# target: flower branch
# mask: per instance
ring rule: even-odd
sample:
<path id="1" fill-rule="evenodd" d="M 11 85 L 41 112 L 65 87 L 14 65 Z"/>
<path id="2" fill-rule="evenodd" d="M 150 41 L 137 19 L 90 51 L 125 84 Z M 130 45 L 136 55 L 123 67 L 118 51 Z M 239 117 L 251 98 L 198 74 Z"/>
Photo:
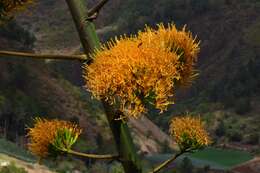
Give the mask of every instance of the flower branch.
<path id="1" fill-rule="evenodd" d="M 78 55 L 64 55 L 42 54 L 38 54 L 22 52 L 8 51 L 0 51 L 0 57 L 12 57 L 25 58 L 42 59 L 46 59 L 63 60 L 74 60 L 83 61 L 87 61 L 89 60 L 88 56 L 84 54 Z"/>
<path id="2" fill-rule="evenodd" d="M 99 12 L 101 9 L 109 0 L 101 0 L 99 3 L 88 11 L 88 15 L 90 16 L 97 12 Z"/>
<path id="3" fill-rule="evenodd" d="M 70 154 L 83 157 L 88 158 L 95 159 L 112 160 L 116 160 L 120 157 L 117 155 L 113 155 L 109 154 L 105 155 L 93 154 L 84 153 L 71 150 L 68 150 L 67 153 Z"/>
<path id="4" fill-rule="evenodd" d="M 166 167 L 171 163 L 174 161 L 180 156 L 185 153 L 187 152 L 185 151 L 181 151 L 179 152 L 169 159 L 163 162 L 151 171 L 148 173 L 156 173 L 160 171 Z"/>
<path id="5" fill-rule="evenodd" d="M 97 16 L 102 7 L 110 0 L 101 0 L 99 3 L 88 11 L 88 19 L 95 19 Z"/>
<path id="6" fill-rule="evenodd" d="M 169 130 L 172 137 L 174 137 L 180 149 L 180 151 L 172 157 L 169 159 L 163 162 L 150 172 L 148 173 L 156 173 L 167 167 L 168 165 L 174 161 L 180 156 L 186 153 L 193 153 L 198 150 L 202 149 L 210 144 L 211 144 L 211 140 L 205 130 L 200 118 L 190 117 L 192 116 L 187 116 L 185 117 L 176 117 L 171 120 L 170 126 L 170 130 Z"/>

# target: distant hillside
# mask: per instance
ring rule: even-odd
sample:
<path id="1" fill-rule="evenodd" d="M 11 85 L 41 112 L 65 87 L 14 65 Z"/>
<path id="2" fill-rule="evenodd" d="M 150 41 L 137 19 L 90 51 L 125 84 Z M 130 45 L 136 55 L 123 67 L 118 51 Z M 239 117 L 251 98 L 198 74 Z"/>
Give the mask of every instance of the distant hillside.
<path id="1" fill-rule="evenodd" d="M 19 24 L 20 24 L 28 30 L 34 33 L 37 39 L 34 49 L 38 52 L 60 52 L 72 53 L 75 51 L 79 51 L 80 46 L 80 42 L 73 21 L 66 3 L 64 0 L 37 0 L 35 4 L 31 7 L 29 11 L 25 12 L 16 18 Z M 116 10 L 118 6 L 121 2 L 121 0 L 114 0 L 109 2 L 102 10 L 99 16 L 99 20 L 96 22 L 98 26 L 97 28 L 103 28 L 105 25 L 105 21 L 111 20 L 111 12 Z M 90 8 L 98 1 L 96 0 L 89 0 L 85 3 Z"/>
<path id="2" fill-rule="evenodd" d="M 51 171 L 46 167 L 38 164 L 34 164 L 23 161 L 9 156 L 4 154 L 0 154 L 0 169 L 5 166 L 1 166 L 3 165 L 8 166 L 8 165 L 12 165 L 12 164 L 16 166 L 18 168 L 25 168 L 23 169 L 29 173 L 53 173 L 53 171 Z"/>
<path id="3" fill-rule="evenodd" d="M 171 150 L 178 150 L 178 146 L 177 145 L 168 134 L 164 132 L 150 120 L 146 117 L 145 116 L 140 119 L 137 119 L 139 120 L 133 118 L 129 119 L 129 124 L 130 128 L 131 128 L 135 143 L 139 146 L 137 147 L 140 148 L 140 152 L 142 152 L 145 154 L 151 155 L 152 154 L 156 154 L 161 152 L 165 153 L 167 152 L 171 152 Z"/>
<path id="4" fill-rule="evenodd" d="M 0 88 L 0 126 L 1 134 L 14 141 L 21 135 L 22 136 L 26 133 L 25 129 L 27 125 L 32 126 L 31 122 L 35 116 L 40 116 L 50 118 L 59 118 L 71 120 L 79 122 L 82 127 L 88 129 L 87 138 L 93 139 L 97 134 L 97 130 L 95 127 L 95 122 L 91 120 L 89 115 L 93 113 L 93 109 L 87 104 L 83 98 L 83 94 L 79 88 L 75 87 L 67 81 L 62 78 L 59 74 L 55 73 L 46 62 L 40 60 L 38 61 L 24 60 L 12 58 L 0 58 L 0 79 L 1 83 Z M 32 36 L 25 30 L 15 23 L 11 23 L 0 28 L 0 50 L 16 50 L 31 51 L 33 41 L 30 42 Z M 29 39 L 28 43 L 25 42 Z"/>
<path id="5" fill-rule="evenodd" d="M 260 158 L 255 158 L 247 162 L 237 166 L 233 168 L 231 172 L 234 173 L 258 173 L 260 170 Z"/>

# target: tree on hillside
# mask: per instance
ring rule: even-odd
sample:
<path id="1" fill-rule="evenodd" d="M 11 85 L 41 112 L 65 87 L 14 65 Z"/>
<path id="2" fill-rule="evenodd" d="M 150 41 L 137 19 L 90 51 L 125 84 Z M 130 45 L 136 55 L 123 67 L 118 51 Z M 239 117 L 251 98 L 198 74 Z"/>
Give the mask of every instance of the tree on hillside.
<path id="1" fill-rule="evenodd" d="M 20 52 L 0 51 L 0 57 L 14 57 L 40 59 L 51 59 L 76 60 L 82 62 L 84 67 L 84 73 L 83 77 L 86 82 L 85 88 L 103 103 L 105 111 L 115 142 L 117 150 L 117 154 L 106 155 L 88 154 L 72 150 L 72 146 L 77 140 L 82 130 L 79 126 L 74 123 L 58 120 L 49 120 L 36 118 L 34 127 L 30 128 L 28 135 L 30 139 L 29 149 L 41 158 L 52 156 L 56 156 L 64 153 L 95 159 L 101 159 L 116 160 L 122 163 L 125 173 L 142 173 L 143 169 L 135 148 L 127 123 L 128 118 L 137 118 L 146 113 L 148 108 L 152 106 L 158 109 L 162 112 L 166 110 L 168 106 L 174 103 L 174 95 L 177 88 L 185 86 L 189 86 L 191 82 L 196 75 L 194 67 L 199 49 L 199 43 L 185 27 L 181 30 L 177 30 L 173 23 L 166 26 L 159 24 L 156 29 L 147 27 L 136 35 L 132 36 L 122 36 L 102 45 L 99 41 L 93 22 L 98 16 L 100 9 L 106 4 L 108 0 L 102 0 L 95 6 L 88 10 L 85 4 L 84 0 L 66 0 L 78 32 L 84 52 L 82 55 L 43 55 Z M 170 123 L 170 134 L 174 138 L 180 149 L 173 157 L 160 164 L 149 172 L 155 173 L 160 171 L 181 155 L 203 148 L 211 143 L 200 119 L 192 116 L 174 117 Z M 14 13 L 30 4 L 30 0 L 8 0 L 0 2 L 1 16 L 4 17 Z"/>
<path id="2" fill-rule="evenodd" d="M 186 157 L 184 157 L 181 164 L 180 165 L 180 173 L 192 173 L 193 171 L 193 167 L 192 163 L 190 159 Z"/>

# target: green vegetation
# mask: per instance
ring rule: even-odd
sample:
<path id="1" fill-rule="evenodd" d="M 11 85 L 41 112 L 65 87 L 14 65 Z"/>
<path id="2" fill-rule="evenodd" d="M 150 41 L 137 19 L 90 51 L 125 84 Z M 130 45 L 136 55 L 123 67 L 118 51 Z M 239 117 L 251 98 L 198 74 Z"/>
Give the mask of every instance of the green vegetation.
<path id="1" fill-rule="evenodd" d="M 0 173 L 28 173 L 24 168 L 20 168 L 18 167 L 13 163 L 10 164 L 10 165 L 2 167 L 1 169 L 0 167 Z"/>
<path id="2" fill-rule="evenodd" d="M 0 138 L 0 152 L 11 156 L 28 162 L 35 162 L 36 159 L 35 158 L 30 152 L 19 147 L 17 145 L 2 138 Z"/>
<path id="3" fill-rule="evenodd" d="M 231 167 L 240 164 L 249 160 L 253 158 L 253 157 L 250 153 L 242 151 L 233 150 L 225 149 L 208 148 L 200 152 L 192 154 L 191 157 L 192 158 L 208 161 L 216 163 L 225 167 Z"/>
<path id="4" fill-rule="evenodd" d="M 255 145 L 259 144 L 259 141 L 260 137 L 259 133 L 255 132 L 246 136 L 245 137 L 245 143 L 253 145 Z"/>
<path id="5" fill-rule="evenodd" d="M 184 157 L 182 161 L 179 166 L 179 172 L 182 173 L 192 173 L 193 169 L 193 166 L 191 161 L 188 157 Z"/>
<path id="6" fill-rule="evenodd" d="M 31 33 L 26 30 L 15 21 L 11 20 L 8 24 L 6 24 L 0 27 L 0 35 L 9 39 L 14 40 L 19 42 L 25 46 L 29 49 L 33 48 L 33 45 L 36 40 L 35 36 Z"/>
<path id="7" fill-rule="evenodd" d="M 66 158 L 68 159 L 60 159 L 56 161 L 55 162 L 57 163 L 52 165 L 53 169 L 58 173 L 63 173 L 72 172 L 76 171 L 76 170 L 81 172 L 82 173 L 89 173 L 89 172 L 86 166 L 83 161 L 79 160 L 76 160 L 76 161 L 70 158 Z"/>
<path id="8" fill-rule="evenodd" d="M 251 25 L 250 27 L 245 30 L 244 40 L 249 44 L 252 46 L 254 46 L 259 47 L 260 45 L 260 28 L 259 30 L 260 25 L 260 21 L 256 21 L 255 24 Z"/>
<path id="9" fill-rule="evenodd" d="M 248 153 L 249 152 L 235 150 L 227 149 L 212 148 L 208 148 L 197 153 L 189 154 L 179 158 L 177 162 L 178 164 L 176 165 L 182 165 L 182 158 L 183 160 L 186 156 L 189 160 L 185 159 L 185 163 L 191 161 L 192 165 L 197 168 L 201 168 L 208 167 L 216 169 L 224 170 L 228 170 L 233 167 L 242 163 L 250 160 L 253 158 L 252 154 Z M 168 154 L 158 154 L 160 155 L 156 155 L 147 157 L 147 161 L 148 160 L 153 164 L 160 162 L 162 160 L 168 159 L 172 155 Z M 191 165 L 190 162 L 189 165 Z"/>

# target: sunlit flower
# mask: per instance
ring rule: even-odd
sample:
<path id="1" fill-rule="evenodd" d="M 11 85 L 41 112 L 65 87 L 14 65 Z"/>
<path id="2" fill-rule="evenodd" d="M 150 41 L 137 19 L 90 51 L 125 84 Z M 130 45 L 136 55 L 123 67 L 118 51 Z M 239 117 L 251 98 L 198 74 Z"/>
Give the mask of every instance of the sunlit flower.
<path id="1" fill-rule="evenodd" d="M 186 117 L 176 117 L 171 120 L 170 125 L 170 129 L 169 131 L 171 135 L 175 140 L 179 146 L 181 150 L 188 150 L 186 149 L 192 150 L 196 150 L 202 148 L 211 144 L 211 141 L 200 119 L 201 118 L 197 118 L 189 116 L 184 116 Z"/>
<path id="2" fill-rule="evenodd" d="M 190 77 L 193 73 L 187 71 L 192 70 L 198 51 L 198 45 L 192 38 L 191 34 L 184 29 L 181 31 L 177 31 L 173 24 L 166 29 L 163 25 L 159 25 L 158 31 L 147 27 L 144 32 L 139 32 L 138 35 L 129 37 L 124 36 L 109 42 L 92 55 L 94 62 L 90 65 L 84 67 L 86 71 L 84 77 L 86 80 L 86 88 L 93 93 L 94 96 L 99 99 L 104 99 L 110 103 L 115 105 L 119 105 L 122 111 L 127 110 L 127 115 L 137 117 L 142 113 L 146 113 L 148 104 L 154 105 L 158 109 L 162 111 L 166 110 L 168 105 L 174 103 L 173 99 L 177 85 L 187 82 L 187 75 Z"/>
<path id="3" fill-rule="evenodd" d="M 78 137 L 81 133 L 82 131 L 77 125 L 70 122 L 59 120 L 50 120 L 38 118 L 35 118 L 35 123 L 33 128 L 29 128 L 28 136 L 30 141 L 29 145 L 29 150 L 34 154 L 42 158 L 45 157 L 49 156 L 55 152 L 63 151 L 64 153 L 68 149 L 75 143 Z"/>
<path id="4" fill-rule="evenodd" d="M 157 30 L 152 29 L 148 27 L 147 26 L 144 32 L 139 32 L 138 36 L 142 41 L 143 44 L 155 44 L 159 46 L 161 46 L 161 48 L 169 50 L 176 53 L 176 54 L 180 56 L 179 60 L 179 65 L 178 69 L 180 73 L 181 77 L 180 81 L 180 85 L 186 85 L 190 83 L 196 74 L 194 69 L 194 65 L 197 61 L 197 57 L 200 49 L 199 48 L 199 41 L 196 40 L 196 36 L 194 39 L 191 33 L 192 32 L 190 32 L 186 30 L 186 26 L 184 26 L 181 30 L 177 30 L 176 26 L 173 24 L 168 24 L 168 25 L 167 29 L 163 24 L 159 24 Z"/>

